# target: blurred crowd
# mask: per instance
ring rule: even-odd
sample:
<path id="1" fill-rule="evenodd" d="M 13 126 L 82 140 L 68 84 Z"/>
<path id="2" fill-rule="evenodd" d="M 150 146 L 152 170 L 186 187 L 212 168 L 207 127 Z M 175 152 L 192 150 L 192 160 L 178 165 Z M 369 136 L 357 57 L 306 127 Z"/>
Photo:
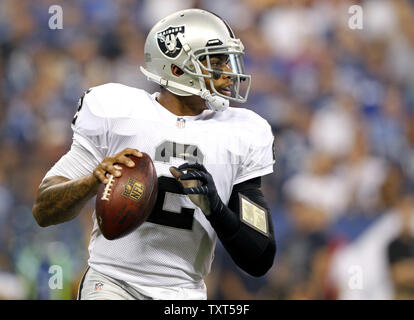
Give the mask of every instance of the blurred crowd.
<path id="1" fill-rule="evenodd" d="M 55 0 L 1 0 L 0 8 L 0 299 L 73 299 L 88 259 L 87 249 L 92 223 L 93 202 L 87 205 L 80 216 L 65 224 L 44 228 L 37 226 L 31 211 L 37 188 L 46 172 L 70 147 L 72 135 L 70 124 L 76 111 L 77 99 L 90 87 L 109 82 L 116 82 L 154 92 L 159 88 L 147 81 L 137 68 L 144 63 L 143 48 L 146 35 L 156 21 L 176 10 L 195 7 L 212 11 L 227 21 L 246 46 L 246 69 L 252 76 L 252 89 L 246 107 L 263 116 L 272 126 L 276 143 L 275 173 L 266 177 L 263 186 L 266 198 L 271 207 L 278 249 L 274 266 L 265 277 L 252 278 L 237 268 L 218 242 L 215 260 L 207 282 L 209 299 L 414 299 L 414 62 L 414 0 L 368 0 L 362 1 L 334 0 L 118 0 L 77 0 L 66 2 Z M 51 30 L 48 26 L 50 5 L 59 4 L 63 10 L 63 29 Z M 363 29 L 351 29 L 348 24 L 351 15 L 349 7 L 356 4 L 363 8 Z M 51 268 L 55 264 L 63 269 L 63 283 L 60 289 L 50 289 Z"/>

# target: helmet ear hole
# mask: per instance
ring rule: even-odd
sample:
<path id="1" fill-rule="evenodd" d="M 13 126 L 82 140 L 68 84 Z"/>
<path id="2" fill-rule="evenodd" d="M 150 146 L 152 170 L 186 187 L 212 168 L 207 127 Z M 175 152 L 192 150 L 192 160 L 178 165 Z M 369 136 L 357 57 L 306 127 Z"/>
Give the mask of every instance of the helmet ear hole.
<path id="1" fill-rule="evenodd" d="M 177 66 L 173 64 L 171 66 L 171 71 L 173 75 L 178 77 L 184 74 L 184 72 Z"/>

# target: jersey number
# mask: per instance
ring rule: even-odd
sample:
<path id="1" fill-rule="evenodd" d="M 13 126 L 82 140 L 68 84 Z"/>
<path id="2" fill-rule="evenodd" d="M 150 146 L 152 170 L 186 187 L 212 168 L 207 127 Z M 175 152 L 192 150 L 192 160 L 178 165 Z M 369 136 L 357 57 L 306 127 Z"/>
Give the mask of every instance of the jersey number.
<path id="1" fill-rule="evenodd" d="M 147 221 L 158 224 L 177 228 L 191 230 L 193 223 L 193 217 L 195 209 L 181 207 L 176 203 L 180 201 L 179 197 L 185 197 L 185 195 L 180 192 L 180 184 L 176 179 L 162 176 L 158 178 L 158 196 L 152 212 Z"/>
<path id="2" fill-rule="evenodd" d="M 162 176 L 158 178 L 158 196 L 152 212 L 147 221 L 158 224 L 188 230 L 192 230 L 195 206 L 192 208 L 180 207 L 181 199 L 182 198 L 187 196 L 181 192 L 181 184 L 174 178 Z M 199 163 L 203 162 L 204 156 L 197 146 L 191 145 L 185 145 L 169 141 L 163 141 L 156 149 L 155 161 L 167 163 L 173 158 L 180 158 L 189 161 L 196 159 Z"/>

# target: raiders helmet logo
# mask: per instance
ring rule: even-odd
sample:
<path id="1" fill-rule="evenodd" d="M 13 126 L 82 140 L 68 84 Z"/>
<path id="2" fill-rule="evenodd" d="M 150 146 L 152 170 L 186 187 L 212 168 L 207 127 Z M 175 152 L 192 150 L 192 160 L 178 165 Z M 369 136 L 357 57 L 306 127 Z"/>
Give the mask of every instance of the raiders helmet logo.
<path id="1" fill-rule="evenodd" d="M 184 26 L 177 27 L 170 27 L 158 33 L 157 34 L 157 40 L 158 46 L 162 53 L 168 57 L 173 58 L 177 57 L 182 49 L 182 45 L 177 36 L 180 33 L 184 34 Z"/>

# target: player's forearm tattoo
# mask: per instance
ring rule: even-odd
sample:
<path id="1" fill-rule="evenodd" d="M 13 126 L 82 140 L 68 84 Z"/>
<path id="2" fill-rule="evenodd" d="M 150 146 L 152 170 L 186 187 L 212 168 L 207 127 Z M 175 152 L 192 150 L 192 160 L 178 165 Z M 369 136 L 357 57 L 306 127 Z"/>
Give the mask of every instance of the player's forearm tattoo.
<path id="1" fill-rule="evenodd" d="M 74 218 L 78 215 L 85 203 L 97 193 L 98 184 L 92 176 L 88 176 L 73 180 L 68 180 L 61 177 L 54 177 L 49 180 L 46 187 L 40 192 L 33 208 L 33 213 L 40 226 L 47 226 L 62 223 L 70 220 Z"/>

